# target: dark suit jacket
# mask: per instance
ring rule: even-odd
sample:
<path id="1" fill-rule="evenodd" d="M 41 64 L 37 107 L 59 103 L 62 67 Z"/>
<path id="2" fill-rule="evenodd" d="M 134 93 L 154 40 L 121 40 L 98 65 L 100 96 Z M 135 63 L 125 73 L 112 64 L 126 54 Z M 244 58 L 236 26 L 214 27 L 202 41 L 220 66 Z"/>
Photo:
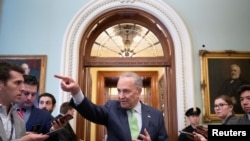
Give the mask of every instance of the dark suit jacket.
<path id="1" fill-rule="evenodd" d="M 193 141 L 193 137 L 190 136 L 182 133 L 178 136 L 178 141 Z M 186 127 L 182 130 L 190 133 L 192 133 L 196 130 L 190 125 Z"/>
<path id="2" fill-rule="evenodd" d="M 220 95 L 221 94 L 229 95 L 230 97 L 234 97 L 237 101 L 236 105 L 234 107 L 234 112 L 238 114 L 244 113 L 244 112 L 241 107 L 240 102 L 239 96 L 237 92 L 238 88 L 242 85 L 245 84 L 249 84 L 249 82 L 247 82 L 247 81 L 240 78 L 239 78 L 234 80 L 232 81 L 234 82 L 230 83 L 232 80 L 233 79 L 229 79 L 224 82 L 218 94 Z"/>
<path id="3" fill-rule="evenodd" d="M 106 126 L 108 135 L 107 136 L 107 141 L 130 141 L 131 137 L 128 120 L 127 111 L 126 109 L 121 109 L 119 101 L 109 101 L 103 106 L 98 106 L 93 104 L 90 100 L 85 97 L 83 101 L 77 107 L 74 103 L 72 98 L 69 104 L 73 107 L 85 118 L 95 123 L 100 124 Z M 150 135 L 152 141 L 168 141 L 168 137 L 166 129 L 162 112 L 159 111 L 142 103 L 142 108 L 141 106 L 142 114 L 142 128 L 140 133 L 144 135 L 143 129 L 145 129 L 146 128 Z"/>
<path id="4" fill-rule="evenodd" d="M 68 122 L 60 131 L 60 133 L 58 135 L 58 141 L 77 141 L 77 137 L 70 124 Z"/>
<path id="5" fill-rule="evenodd" d="M 31 131 L 32 126 L 35 125 L 39 125 L 37 124 L 41 125 L 41 126 L 38 132 L 44 134 L 49 132 L 51 127 L 51 123 L 53 119 L 52 115 L 47 111 L 43 109 L 40 109 L 34 106 L 33 106 L 31 111 L 30 116 L 26 124 L 26 129 L 27 131 Z"/>
<path id="6" fill-rule="evenodd" d="M 239 117 L 238 119 L 235 115 L 231 115 L 225 120 L 225 122 L 221 124 L 223 125 L 237 125 L 239 121 Z"/>
<path id="7" fill-rule="evenodd" d="M 247 81 L 240 78 L 236 79 L 233 80 L 231 79 L 226 80 L 223 84 L 219 93 L 220 94 L 226 94 L 230 96 L 234 96 L 234 97 L 238 96 L 237 91 L 237 90 L 240 86 L 244 84 L 248 84 L 248 82 Z M 234 81 L 231 83 L 229 82 Z"/>
<path id="8" fill-rule="evenodd" d="M 244 114 L 243 116 L 239 118 L 239 120 L 238 124 L 243 125 L 250 125 L 250 120 L 248 118 L 247 114 Z"/>

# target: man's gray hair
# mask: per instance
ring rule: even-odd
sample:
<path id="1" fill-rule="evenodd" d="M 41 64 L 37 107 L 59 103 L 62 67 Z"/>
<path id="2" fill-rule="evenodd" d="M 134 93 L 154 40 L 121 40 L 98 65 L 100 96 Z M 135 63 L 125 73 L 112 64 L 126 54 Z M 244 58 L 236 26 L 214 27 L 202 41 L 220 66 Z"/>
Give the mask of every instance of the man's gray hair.
<path id="1" fill-rule="evenodd" d="M 141 77 L 137 74 L 133 72 L 125 72 L 121 74 L 119 78 L 120 80 L 120 78 L 129 77 L 133 78 L 136 86 L 142 88 L 143 86 L 143 82 Z"/>

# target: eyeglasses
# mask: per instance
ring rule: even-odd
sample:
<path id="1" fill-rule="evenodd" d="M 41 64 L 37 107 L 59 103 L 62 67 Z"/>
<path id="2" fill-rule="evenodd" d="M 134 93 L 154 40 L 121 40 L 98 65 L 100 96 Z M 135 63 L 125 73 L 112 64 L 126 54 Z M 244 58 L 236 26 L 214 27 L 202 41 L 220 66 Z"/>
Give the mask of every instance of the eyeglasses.
<path id="1" fill-rule="evenodd" d="M 215 105 L 214 104 L 214 108 L 221 108 L 225 105 L 229 105 L 227 104 L 219 103 L 221 104 Z"/>

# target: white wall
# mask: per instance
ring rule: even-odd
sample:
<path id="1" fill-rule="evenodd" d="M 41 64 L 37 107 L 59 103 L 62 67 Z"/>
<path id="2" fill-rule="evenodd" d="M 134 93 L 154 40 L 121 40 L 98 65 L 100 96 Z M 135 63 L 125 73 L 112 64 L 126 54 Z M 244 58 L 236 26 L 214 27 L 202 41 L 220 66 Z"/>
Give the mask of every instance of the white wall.
<path id="1" fill-rule="evenodd" d="M 66 29 L 71 20 L 75 14 L 88 0 L 60 1 L 62 0 L 0 0 L 1 7 L 0 16 L 0 55 L 5 54 L 9 55 L 10 54 L 26 55 L 29 54 L 36 55 L 40 54 L 47 55 L 46 87 L 45 91 L 53 94 L 58 98 L 59 92 L 59 85 L 58 87 L 59 81 L 52 76 L 62 70 L 60 70 L 62 43 Z M 59 111 L 58 109 L 60 105 L 58 102 L 56 109 L 53 113 L 53 115 L 57 115 Z"/>
<path id="2" fill-rule="evenodd" d="M 194 79 L 195 85 L 196 99 L 197 103 L 201 102 L 200 81 L 200 62 L 198 52 L 200 49 L 211 50 L 231 50 L 250 51 L 250 27 L 249 29 L 250 21 L 250 0 L 241 0 L 237 1 L 233 0 L 205 0 L 201 1 L 193 0 L 184 1 L 180 0 L 166 0 L 169 5 L 179 13 L 186 25 L 189 30 L 193 46 L 193 57 L 195 70 L 194 74 L 196 74 Z M 206 47 L 202 47 L 203 44 Z"/>

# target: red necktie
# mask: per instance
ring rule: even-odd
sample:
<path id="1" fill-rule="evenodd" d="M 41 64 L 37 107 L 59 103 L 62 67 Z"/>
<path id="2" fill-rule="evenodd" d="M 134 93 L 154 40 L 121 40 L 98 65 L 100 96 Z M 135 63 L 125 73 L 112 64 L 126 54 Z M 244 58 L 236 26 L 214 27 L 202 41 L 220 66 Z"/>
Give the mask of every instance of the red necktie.
<path id="1" fill-rule="evenodd" d="M 22 108 L 18 109 L 18 112 L 17 112 L 20 118 L 23 119 L 24 119 L 24 116 Z"/>

